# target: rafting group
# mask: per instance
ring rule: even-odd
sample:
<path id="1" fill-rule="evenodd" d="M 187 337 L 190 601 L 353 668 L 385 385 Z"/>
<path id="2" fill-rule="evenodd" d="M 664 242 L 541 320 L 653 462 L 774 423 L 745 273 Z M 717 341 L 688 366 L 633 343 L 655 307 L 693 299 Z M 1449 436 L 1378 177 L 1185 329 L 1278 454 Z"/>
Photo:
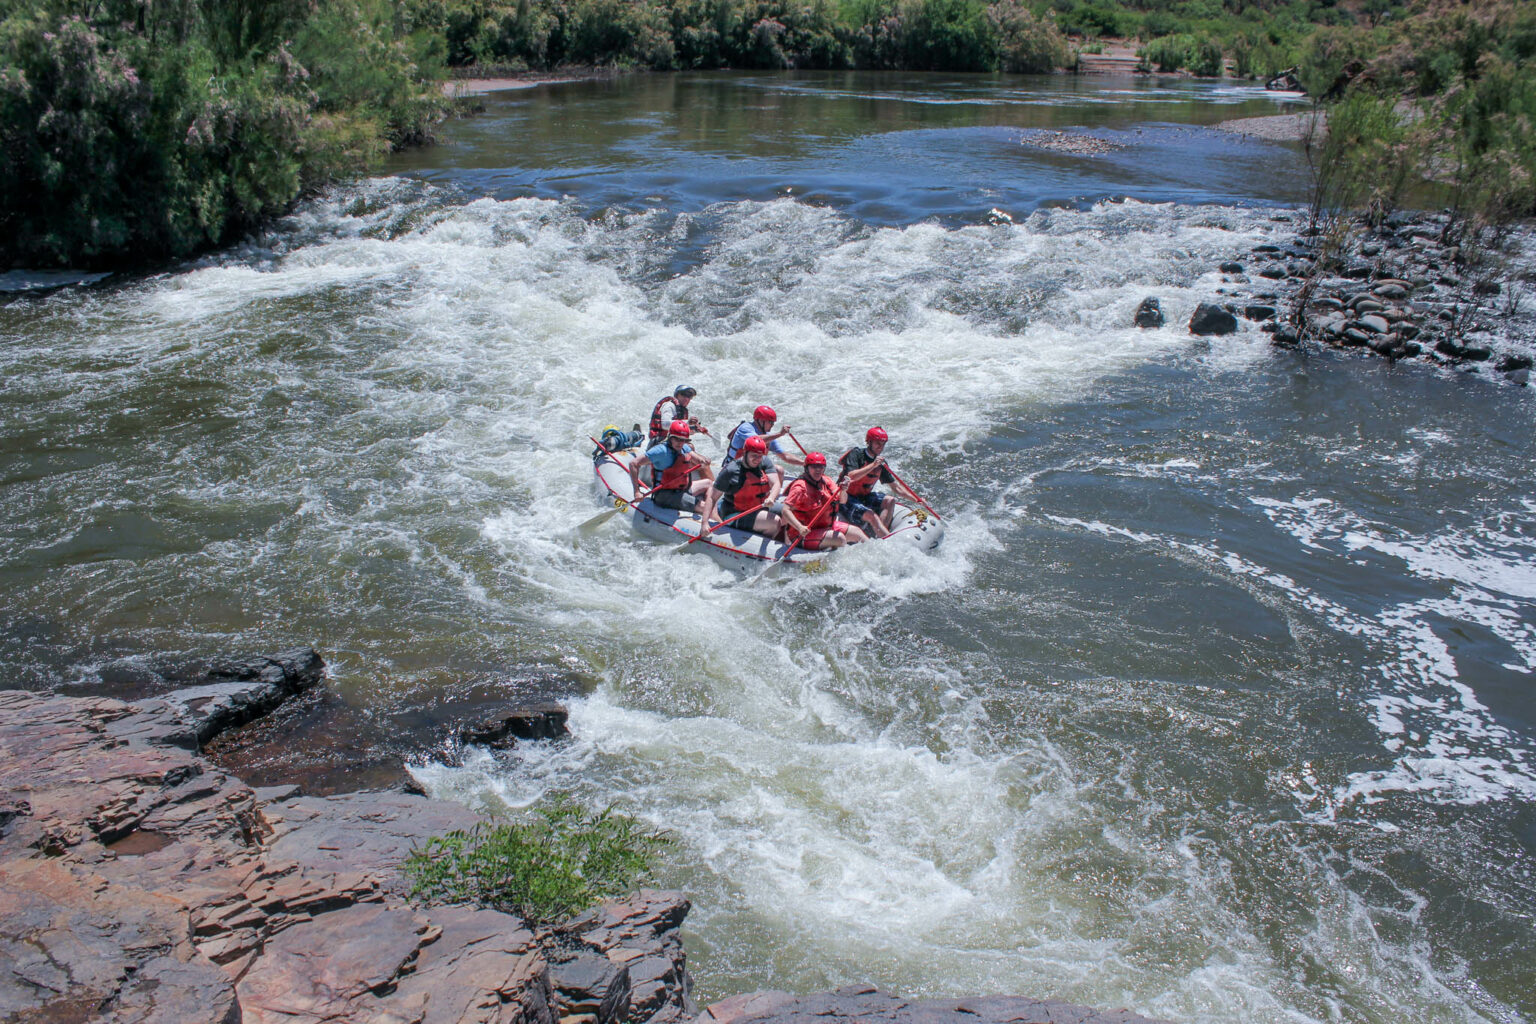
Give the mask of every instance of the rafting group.
<path id="1" fill-rule="evenodd" d="M 884 455 L 889 434 L 877 425 L 866 430 L 863 445 L 848 448 L 838 459 L 835 479 L 822 452 L 806 450 L 768 404 L 758 406 L 721 441 L 710 434 L 690 408 L 697 389 L 683 384 L 654 404 L 647 431 L 621 431 L 611 426 L 604 430 L 596 455 L 599 462 L 608 459 L 628 473 L 627 482 L 599 470 L 599 480 L 625 504 L 642 501 L 652 510 L 677 512 L 670 528 L 698 540 L 727 528 L 811 552 L 828 551 L 847 545 L 891 536 L 897 515 L 912 511 L 898 505 L 898 498 L 920 509 L 917 524 L 926 523 L 929 506 L 892 471 Z M 694 444 L 701 435 L 725 446 L 719 470 Z M 780 463 L 801 468 L 801 474 L 787 483 Z M 685 529 L 679 519 L 696 517 L 697 529 Z"/>

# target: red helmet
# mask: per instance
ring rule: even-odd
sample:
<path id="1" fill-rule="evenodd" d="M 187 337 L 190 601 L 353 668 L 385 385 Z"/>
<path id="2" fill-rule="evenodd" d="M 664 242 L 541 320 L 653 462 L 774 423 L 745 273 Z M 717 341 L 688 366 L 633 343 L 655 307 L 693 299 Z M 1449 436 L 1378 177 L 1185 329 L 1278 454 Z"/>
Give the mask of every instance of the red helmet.
<path id="1" fill-rule="evenodd" d="M 775 410 L 771 407 L 766 405 L 759 405 L 753 412 L 754 419 L 763 420 L 772 423 L 776 421 L 777 417 Z"/>
<path id="2" fill-rule="evenodd" d="M 826 456 L 820 452 L 813 452 L 806 454 L 805 463 L 807 467 L 815 465 L 825 467 L 827 462 Z"/>
<path id="3" fill-rule="evenodd" d="M 766 454 L 768 446 L 766 440 L 760 436 L 753 436 L 746 439 L 743 445 L 744 452 L 753 452 L 761 454 Z"/>
<path id="4" fill-rule="evenodd" d="M 866 444 L 877 441 L 882 442 L 888 441 L 888 433 L 882 428 L 877 426 L 869 429 L 866 434 Z"/>
<path id="5" fill-rule="evenodd" d="M 687 439 L 691 437 L 691 431 L 687 421 L 680 419 L 672 421 L 668 429 L 668 433 L 669 437 L 676 437 Z"/>

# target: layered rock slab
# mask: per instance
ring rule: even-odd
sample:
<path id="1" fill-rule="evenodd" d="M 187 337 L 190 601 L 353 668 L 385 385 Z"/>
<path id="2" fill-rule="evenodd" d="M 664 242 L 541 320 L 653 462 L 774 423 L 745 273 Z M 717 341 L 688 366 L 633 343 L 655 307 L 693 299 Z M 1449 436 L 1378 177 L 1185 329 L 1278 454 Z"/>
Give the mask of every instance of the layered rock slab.
<path id="1" fill-rule="evenodd" d="M 398 866 L 410 850 L 435 834 L 473 825 L 479 817 L 458 805 L 395 793 L 362 793 L 330 798 L 307 798 L 288 787 L 256 792 L 197 756 L 211 713 L 237 719 L 290 685 L 294 674 L 278 659 L 264 659 L 251 678 L 133 704 L 102 698 L 65 698 L 20 691 L 0 692 L 0 1005 L 0 1019 L 57 1021 L 368 1022 L 547 1024 L 575 1016 L 557 998 L 545 949 L 518 918 L 489 909 L 413 906 Z M 685 977 L 676 927 L 688 905 L 678 894 L 652 893 L 605 909 L 592 938 L 572 935 L 581 956 L 599 958 L 627 978 L 627 959 L 637 955 L 662 976 Z M 677 982 L 643 1008 L 631 1006 L 628 988 L 605 1007 L 600 1024 L 682 1018 L 687 984 Z M 611 962 L 602 942 L 628 942 Z"/>

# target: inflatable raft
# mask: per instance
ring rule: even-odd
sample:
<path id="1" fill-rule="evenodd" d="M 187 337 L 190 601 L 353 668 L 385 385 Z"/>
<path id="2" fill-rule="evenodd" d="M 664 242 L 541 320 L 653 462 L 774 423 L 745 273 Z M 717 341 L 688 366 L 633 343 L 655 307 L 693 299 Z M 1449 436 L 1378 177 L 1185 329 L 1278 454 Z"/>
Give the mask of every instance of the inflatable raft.
<path id="1" fill-rule="evenodd" d="M 639 448 L 594 451 L 594 470 L 600 494 L 620 508 L 628 508 L 633 528 L 642 535 L 660 541 L 683 543 L 699 536 L 702 527 L 699 514 L 658 507 L 646 497 L 636 501 L 628 466 L 642 453 Z M 706 551 L 727 564 L 761 569 L 778 560 L 808 569 L 819 564 L 831 551 L 809 551 L 763 535 L 726 526 L 718 527 L 689 547 Z M 944 525 L 925 510 L 897 506 L 890 535 L 879 542 L 911 544 L 926 552 L 937 547 L 943 538 Z"/>

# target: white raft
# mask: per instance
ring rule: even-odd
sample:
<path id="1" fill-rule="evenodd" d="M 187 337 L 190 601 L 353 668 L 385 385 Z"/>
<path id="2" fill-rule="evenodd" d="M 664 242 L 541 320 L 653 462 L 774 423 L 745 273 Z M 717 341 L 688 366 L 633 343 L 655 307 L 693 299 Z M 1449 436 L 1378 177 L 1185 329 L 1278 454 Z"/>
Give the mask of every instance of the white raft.
<path id="1" fill-rule="evenodd" d="M 701 525 L 699 514 L 657 507 L 648 497 L 634 502 L 634 490 L 628 467 L 642 452 L 638 447 L 594 455 L 594 471 L 601 493 L 619 507 L 628 507 L 634 530 L 654 540 L 682 543 L 699 536 Z M 799 545 L 790 550 L 790 544 L 730 526 L 716 528 L 690 547 L 702 549 L 729 564 L 762 567 L 779 560 L 808 568 L 826 557 L 830 551 L 810 551 Z M 938 547 L 944 535 L 944 525 L 924 510 L 897 505 L 890 535 L 884 541 L 911 544 L 924 552 Z"/>

